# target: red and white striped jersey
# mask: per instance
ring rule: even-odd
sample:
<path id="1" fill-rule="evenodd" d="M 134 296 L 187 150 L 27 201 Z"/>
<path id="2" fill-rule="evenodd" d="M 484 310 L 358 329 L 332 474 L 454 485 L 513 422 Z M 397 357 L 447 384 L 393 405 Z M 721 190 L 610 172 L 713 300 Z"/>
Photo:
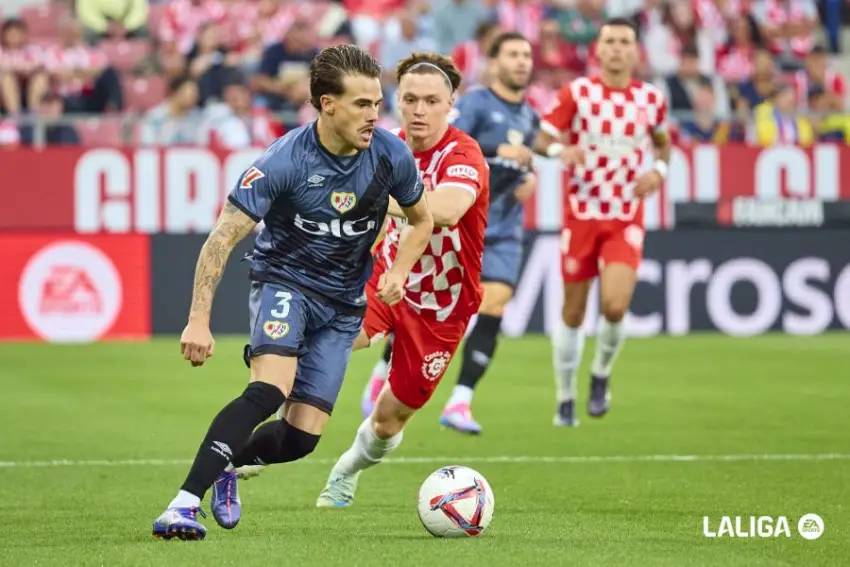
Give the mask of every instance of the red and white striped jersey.
<path id="1" fill-rule="evenodd" d="M 519 32 L 533 44 L 537 44 L 540 36 L 540 28 L 546 14 L 546 9 L 539 0 L 527 0 L 520 2 L 513 0 L 502 0 L 497 7 L 497 20 L 503 30 Z"/>
<path id="2" fill-rule="evenodd" d="M 72 47 L 55 46 L 47 49 L 44 59 L 45 69 L 53 75 L 52 79 L 54 88 L 59 94 L 66 96 L 79 94 L 94 84 L 94 78 L 83 80 L 76 78 L 61 79 L 58 75 L 64 73 L 81 70 L 103 70 L 108 64 L 108 59 L 105 53 L 101 50 L 80 44 Z"/>
<path id="3" fill-rule="evenodd" d="M 565 133 L 564 143 L 581 147 L 585 154 L 584 165 L 575 165 L 569 173 L 570 179 L 565 217 L 569 218 L 599 220 L 617 220 L 642 223 L 642 201 L 633 195 L 634 185 L 638 177 L 650 168 L 651 160 L 647 159 L 653 151 L 652 133 L 667 131 L 667 104 L 661 90 L 650 84 L 634 79 L 628 87 L 620 89 L 606 86 L 599 77 L 577 79 L 561 89 L 554 105 L 544 116 L 540 127 L 551 135 L 558 137 Z"/>
<path id="4" fill-rule="evenodd" d="M 260 14 L 258 2 L 243 2 L 234 2 L 230 7 L 230 16 L 236 23 L 236 34 L 239 41 L 243 43 L 250 43 L 255 37 L 259 35 L 260 43 L 265 46 L 282 41 L 286 33 L 296 20 L 296 15 L 291 5 L 281 5 L 269 17 L 264 17 Z"/>
<path id="5" fill-rule="evenodd" d="M 43 67 L 44 61 L 44 50 L 36 44 L 28 44 L 19 49 L 6 49 L 0 48 L 0 71 L 5 72 L 9 72 L 22 75 L 27 75 Z"/>
<path id="6" fill-rule="evenodd" d="M 804 109 L 808 107 L 807 99 L 809 90 L 813 85 L 810 77 L 805 70 L 799 70 L 792 75 L 792 83 L 794 86 L 800 108 Z M 828 68 L 825 73 L 824 82 L 824 89 L 827 94 L 832 94 L 844 98 L 847 93 L 847 86 L 844 76 Z"/>
<path id="7" fill-rule="evenodd" d="M 754 14 L 759 24 L 768 27 L 780 27 L 792 24 L 796 24 L 810 19 L 817 20 L 818 16 L 817 7 L 813 0 L 791 0 L 787 2 L 776 0 L 764 0 L 754 6 Z M 779 55 L 789 50 L 791 55 L 799 58 L 803 57 L 811 51 L 815 44 L 814 33 L 799 35 L 787 40 L 778 39 L 768 42 L 769 48 Z"/>
<path id="8" fill-rule="evenodd" d="M 480 84 L 482 77 L 482 73 L 486 67 L 487 63 L 487 57 L 482 51 L 479 43 L 475 39 L 459 43 L 452 50 L 452 59 L 463 77 L 463 83 L 468 88 Z"/>
<path id="9" fill-rule="evenodd" d="M 725 46 L 717 50 L 715 61 L 718 75 L 728 83 L 741 83 L 750 79 L 754 73 L 755 65 L 755 46 L 740 47 L 735 45 Z"/>
<path id="10" fill-rule="evenodd" d="M 410 272 L 405 289 L 405 301 L 425 319 L 440 322 L 456 317 L 468 317 L 477 312 L 482 296 L 480 277 L 489 199 L 489 171 L 484 157 L 477 142 L 467 134 L 451 125 L 441 140 L 431 149 L 414 154 L 427 192 L 440 187 L 457 187 L 469 191 L 476 199 L 456 226 L 436 227 L 425 251 Z M 396 256 L 404 221 L 391 218 L 386 237 L 381 247 L 375 270 L 378 275 L 391 266 Z M 402 131 L 398 134 L 403 140 L 406 134 Z"/>
<path id="11" fill-rule="evenodd" d="M 227 10 L 218 0 L 202 0 L 197 4 L 190 0 L 171 0 L 167 5 L 159 31 L 159 38 L 164 42 L 176 42 L 180 52 L 186 54 L 191 50 L 201 26 L 208 22 L 221 23 L 227 18 Z"/>

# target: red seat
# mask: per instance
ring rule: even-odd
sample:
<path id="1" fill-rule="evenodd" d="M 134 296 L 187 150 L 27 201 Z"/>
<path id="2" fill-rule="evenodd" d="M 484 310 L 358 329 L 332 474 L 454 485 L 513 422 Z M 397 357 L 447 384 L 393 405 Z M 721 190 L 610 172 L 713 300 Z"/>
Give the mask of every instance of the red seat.
<path id="1" fill-rule="evenodd" d="M 167 87 L 165 78 L 154 76 L 142 78 L 124 77 L 124 83 L 125 105 L 128 111 L 145 111 L 161 103 L 165 99 Z"/>
<path id="2" fill-rule="evenodd" d="M 51 3 L 38 6 L 28 6 L 21 9 L 20 16 L 27 26 L 30 36 L 55 37 L 58 23 L 61 19 L 69 14 L 68 6 Z"/>
<path id="3" fill-rule="evenodd" d="M 108 117 L 82 120 L 75 125 L 80 136 L 82 145 L 87 146 L 118 146 L 123 145 L 122 121 L 120 117 L 116 116 L 110 116 Z"/>
<path id="4" fill-rule="evenodd" d="M 119 72 L 123 72 L 131 70 L 133 66 L 150 53 L 150 43 L 144 40 L 120 40 L 118 41 L 104 41 L 99 46 L 107 57 L 110 64 L 116 68 Z"/>

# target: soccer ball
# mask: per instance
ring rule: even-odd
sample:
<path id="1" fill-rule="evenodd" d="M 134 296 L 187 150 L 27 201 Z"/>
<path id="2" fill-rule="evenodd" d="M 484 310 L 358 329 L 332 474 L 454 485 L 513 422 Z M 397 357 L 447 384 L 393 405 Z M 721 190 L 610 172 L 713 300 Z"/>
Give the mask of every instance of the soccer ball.
<path id="1" fill-rule="evenodd" d="M 478 472 L 470 468 L 462 466 L 448 466 L 439 469 L 427 477 L 420 488 L 418 499 L 418 514 L 423 525 L 430 534 L 436 537 L 456 538 L 478 536 L 486 530 L 492 518 L 494 507 L 494 495 L 487 480 Z"/>

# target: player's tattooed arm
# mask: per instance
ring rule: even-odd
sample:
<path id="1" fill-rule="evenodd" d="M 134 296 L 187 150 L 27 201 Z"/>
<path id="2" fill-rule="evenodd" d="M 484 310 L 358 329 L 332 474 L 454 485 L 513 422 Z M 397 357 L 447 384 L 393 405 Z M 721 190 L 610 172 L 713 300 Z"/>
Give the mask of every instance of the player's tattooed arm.
<path id="1" fill-rule="evenodd" d="M 246 236 L 252 232 L 257 223 L 234 205 L 228 201 L 225 205 L 215 225 L 202 248 L 196 266 L 192 302 L 190 310 L 190 319 L 196 319 L 208 323 L 212 307 L 214 293 L 223 275 L 226 263 L 234 247 Z"/>

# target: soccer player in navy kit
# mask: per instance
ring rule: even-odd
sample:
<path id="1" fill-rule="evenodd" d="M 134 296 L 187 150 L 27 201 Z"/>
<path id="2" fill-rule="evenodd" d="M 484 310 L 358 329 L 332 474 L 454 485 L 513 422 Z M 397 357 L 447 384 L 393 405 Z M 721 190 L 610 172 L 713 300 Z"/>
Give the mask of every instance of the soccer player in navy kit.
<path id="1" fill-rule="evenodd" d="M 318 121 L 292 131 L 272 144 L 237 183 L 198 258 L 189 322 L 180 340 L 184 358 L 199 367 L 213 354 L 214 341 L 208 326 L 213 296 L 232 248 L 262 220 L 265 225 L 256 238 L 251 268 L 250 317 L 251 337 L 243 355 L 251 373 L 249 386 L 215 416 L 180 492 L 153 524 L 153 535 L 165 539 L 204 539 L 207 530 L 197 519 L 203 495 L 212 487 L 211 508 L 220 526 L 232 529 L 241 517 L 241 506 L 236 489 L 236 468 L 295 461 L 314 451 L 336 400 L 354 342 L 360 332 L 365 311 L 365 286 L 372 272 L 371 248 L 384 222 L 390 195 L 403 207 L 411 226 L 394 264 L 378 284 L 378 298 L 391 306 L 400 301 L 408 272 L 424 251 L 433 229 L 433 219 L 422 196 L 424 188 L 412 154 L 402 139 L 375 126 L 382 101 L 379 66 L 373 57 L 354 45 L 328 47 L 312 61 L 310 75 L 312 103 L 320 113 Z M 282 419 L 265 423 L 283 405 Z"/>
<path id="2" fill-rule="evenodd" d="M 477 140 L 489 164 L 491 193 L 481 277 L 484 293 L 477 320 L 466 341 L 459 379 L 439 421 L 442 425 L 464 433 L 479 434 L 482 428 L 472 417 L 470 408 L 474 389 L 489 365 L 495 351 L 503 313 L 517 283 L 521 266 L 523 225 L 523 204 L 532 194 L 536 185 L 536 178 L 532 170 L 533 153 L 530 148 L 538 132 L 539 118 L 524 97 L 533 70 L 531 44 L 519 33 L 507 32 L 495 37 L 487 55 L 493 63 L 496 77 L 490 87 L 471 90 L 457 102 L 454 125 Z M 365 414 L 371 413 L 371 407 L 386 378 L 392 347 L 388 344 L 382 361 L 377 364 L 363 397 L 362 406 Z"/>

